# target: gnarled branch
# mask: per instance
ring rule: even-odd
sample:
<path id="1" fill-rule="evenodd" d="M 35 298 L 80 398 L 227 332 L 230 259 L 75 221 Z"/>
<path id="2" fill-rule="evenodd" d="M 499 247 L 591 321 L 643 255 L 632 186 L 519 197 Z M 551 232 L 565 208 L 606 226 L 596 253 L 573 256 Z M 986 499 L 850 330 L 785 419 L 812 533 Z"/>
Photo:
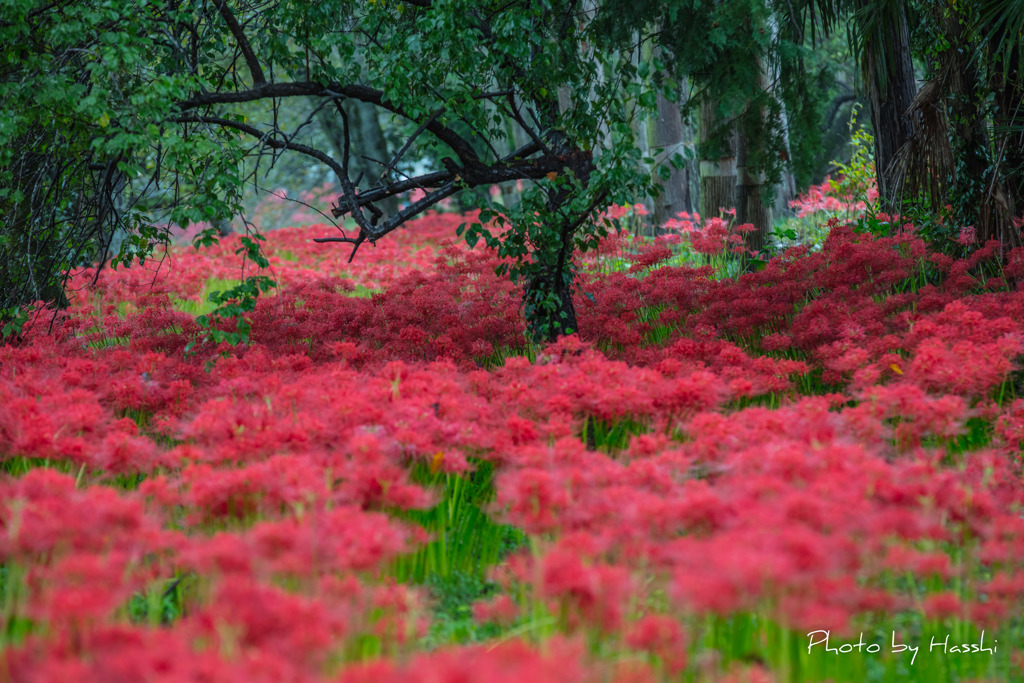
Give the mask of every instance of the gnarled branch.
<path id="1" fill-rule="evenodd" d="M 255 86 L 266 82 L 264 74 L 254 51 L 242 27 L 233 13 L 227 5 L 227 0 L 217 0 L 218 10 L 236 41 L 252 77 Z"/>
<path id="2" fill-rule="evenodd" d="M 208 92 L 197 93 L 178 104 L 183 111 L 206 106 L 258 101 L 263 99 L 302 96 L 343 96 L 373 104 L 412 121 L 419 120 L 391 101 L 385 101 L 383 91 L 357 84 L 348 85 L 334 84 L 324 85 L 311 82 L 274 82 L 255 86 L 247 90 Z M 426 127 L 428 131 L 451 148 L 461 160 L 477 160 L 478 157 L 469 142 L 449 128 L 435 120 Z"/>

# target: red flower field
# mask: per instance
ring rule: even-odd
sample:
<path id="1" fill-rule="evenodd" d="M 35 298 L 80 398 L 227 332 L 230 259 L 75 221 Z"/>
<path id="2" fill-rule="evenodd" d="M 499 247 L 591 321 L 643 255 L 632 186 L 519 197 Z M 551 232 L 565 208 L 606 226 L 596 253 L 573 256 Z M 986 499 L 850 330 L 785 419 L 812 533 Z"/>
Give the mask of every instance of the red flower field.
<path id="1" fill-rule="evenodd" d="M 747 275 L 720 278 L 712 264 L 738 241 L 718 218 L 643 245 L 620 233 L 580 264 L 586 274 L 576 305 L 582 333 L 543 349 L 527 342 L 519 290 L 495 273 L 496 256 L 453 241 L 461 215 L 436 213 L 355 256 L 311 241 L 330 232 L 324 225 L 270 232 L 265 247 L 278 288 L 251 313 L 252 339 L 237 347 L 186 346 L 202 334 L 195 321 L 207 293 L 243 277 L 234 237 L 211 249 L 173 248 L 160 263 L 75 275 L 73 305 L 64 317 L 40 314 L 19 342 L 0 349 L 0 682 L 326 681 L 571 681 L 1008 680 L 1024 678 L 1024 484 L 1020 466 L 1024 435 L 1024 249 L 1002 254 L 993 242 L 958 260 L 932 252 L 910 227 L 881 239 L 836 223 L 819 251 L 794 248 Z M 707 257 L 708 266 L 674 265 L 681 241 Z"/>

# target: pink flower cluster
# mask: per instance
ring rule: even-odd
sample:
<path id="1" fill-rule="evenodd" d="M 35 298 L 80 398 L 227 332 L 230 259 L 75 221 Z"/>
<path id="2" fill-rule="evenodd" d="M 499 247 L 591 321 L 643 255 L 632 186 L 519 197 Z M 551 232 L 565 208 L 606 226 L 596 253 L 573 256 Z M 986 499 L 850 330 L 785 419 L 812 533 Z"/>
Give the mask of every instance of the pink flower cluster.
<path id="1" fill-rule="evenodd" d="M 839 195 L 838 184 L 827 177 L 822 184 L 809 187 L 805 193 L 789 203 L 790 207 L 796 210 L 798 219 L 820 213 L 826 213 L 834 216 L 841 215 L 848 219 L 867 210 L 867 205 L 864 201 L 856 200 L 852 197 Z M 867 190 L 867 200 L 872 203 L 877 199 L 878 193 L 873 183 Z"/>

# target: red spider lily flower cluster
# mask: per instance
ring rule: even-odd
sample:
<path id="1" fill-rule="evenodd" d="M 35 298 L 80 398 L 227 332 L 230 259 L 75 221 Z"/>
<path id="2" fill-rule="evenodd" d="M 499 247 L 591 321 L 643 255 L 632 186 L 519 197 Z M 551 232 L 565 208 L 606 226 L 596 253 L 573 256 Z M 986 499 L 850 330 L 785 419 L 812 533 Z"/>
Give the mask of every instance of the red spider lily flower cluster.
<path id="1" fill-rule="evenodd" d="M 257 304 L 250 343 L 187 355 L 182 351 L 200 330 L 174 301 L 198 296 L 209 279 L 239 277 L 230 240 L 214 251 L 172 250 L 158 272 L 132 269 L 75 276 L 82 288 L 65 318 L 33 323 L 20 343 L 0 347 L 0 458 L 9 472 L 0 481 L 0 562 L 6 569 L 3 614 L 26 631 L 0 653 L 0 670 L 14 680 L 290 680 L 649 680 L 702 671 L 708 659 L 694 655 L 705 618 L 754 613 L 788 628 L 851 634 L 869 619 L 899 612 L 999 628 L 1024 606 L 1024 492 L 1017 454 L 1024 440 L 1024 399 L 1013 400 L 1024 340 L 1023 255 L 1011 251 L 1000 278 L 998 245 L 988 244 L 960 261 L 932 253 L 912 231 L 879 239 L 836 224 L 820 252 L 797 248 L 736 279 L 715 279 L 711 268 L 654 267 L 672 256 L 670 239 L 635 253 L 630 272 L 584 276 L 577 306 L 582 333 L 540 350 L 528 347 L 516 286 L 494 275 L 497 256 L 447 241 L 464 217 L 435 214 L 356 258 L 310 245 L 324 226 L 275 231 L 266 243 L 281 291 Z M 495 494 L 486 513 L 527 533 L 530 546 L 492 569 L 500 595 L 474 607 L 478 618 L 508 627 L 539 613 L 537 641 L 415 652 L 430 618 L 425 592 L 384 578 L 392 561 L 432 540 L 409 516 L 441 500 L 413 471 L 469 478 L 484 464 L 494 468 Z M 715 218 L 687 231 L 695 251 L 716 254 L 730 247 L 729 224 Z M 179 593 L 182 613 L 160 628 L 157 607 L 170 590 Z M 627 238 L 613 233 L 588 260 L 623 252 Z M 760 666 L 732 670 L 737 680 L 769 680 Z M 129 605 L 140 598 L 153 604 L 147 620 L 133 619 Z M 983 443 L 965 446 L 979 423 L 990 426 Z M 610 644 L 603 655 L 583 646 L 597 637 Z M 356 285 L 383 290 L 368 298 L 351 296 Z M 923 593 L 907 577 L 939 588 Z M 927 284 L 907 285 L 925 272 Z"/>

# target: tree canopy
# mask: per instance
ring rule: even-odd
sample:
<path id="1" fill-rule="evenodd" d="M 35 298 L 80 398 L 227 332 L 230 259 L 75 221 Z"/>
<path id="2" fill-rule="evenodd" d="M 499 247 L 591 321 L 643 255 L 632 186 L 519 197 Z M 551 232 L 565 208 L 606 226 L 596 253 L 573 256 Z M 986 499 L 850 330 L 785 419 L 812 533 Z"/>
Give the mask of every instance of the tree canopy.
<path id="1" fill-rule="evenodd" d="M 655 194 L 676 167 L 686 164 L 682 154 L 664 154 L 647 125 L 677 102 L 674 137 L 695 118 L 702 214 L 735 205 L 739 222 L 755 225 L 747 240 L 751 251 L 763 250 L 780 179 L 806 184 L 822 163 L 820 150 L 836 120 L 836 108 L 856 97 L 832 89 L 829 67 L 813 51 L 848 18 L 852 50 L 863 67 L 861 90 L 871 109 L 882 198 L 888 210 L 923 200 L 934 209 L 952 194 L 984 225 L 983 234 L 1013 241 L 1012 220 L 1022 205 L 1019 98 L 1021 3 L 997 0 L 971 5 L 858 0 L 623 2 L 619 0 L 377 0 L 324 3 L 207 0 L 187 3 L 134 0 L 3 0 L 0 31 L 5 57 L 0 70 L 0 298 L 0 309 L 8 319 L 24 304 L 39 300 L 61 304 L 67 271 L 91 262 L 128 265 L 169 239 L 169 225 L 221 224 L 241 212 L 241 194 L 284 155 L 297 155 L 331 170 L 341 189 L 332 215 L 349 220 L 327 241 L 351 244 L 351 256 L 447 198 L 500 182 L 529 181 L 516 203 L 495 205 L 482 193 L 480 219 L 463 231 L 470 243 L 483 239 L 508 258 L 507 273 L 524 287 L 525 312 L 535 339 L 575 331 L 573 254 L 594 245 L 606 227 L 593 219 L 603 207 Z M 272 284 L 264 278 L 244 283 L 233 295 L 247 301 Z M 933 88 L 915 95 L 914 58 L 928 70 Z M 333 131 L 330 144 L 312 144 L 304 133 L 316 126 Z M 392 117 L 391 144 L 381 141 L 378 112 Z M 258 234 L 244 240 L 243 255 L 260 261 Z M 399 209 L 396 198 L 414 190 L 419 197 Z M 212 227 L 199 241 L 216 239 Z"/>
<path id="2" fill-rule="evenodd" d="M 353 217 L 356 229 L 330 239 L 358 246 L 378 239 L 460 190 L 521 178 L 534 181 L 516 212 L 498 221 L 513 228 L 500 247 L 513 261 L 511 275 L 526 282 L 528 315 L 541 337 L 576 328 L 571 303 L 572 253 L 597 233 L 590 216 L 599 208 L 634 194 L 644 184 L 630 125 L 642 97 L 632 86 L 637 55 L 589 48 L 591 38 L 577 2 L 351 2 L 334 4 L 221 2 L 167 4 L 128 2 L 9 3 L 2 31 L 8 57 L 3 80 L 4 114 L 2 170 L 4 183 L 7 306 L 52 296 L 61 272 L 104 253 L 117 226 L 130 233 L 116 258 L 125 264 L 167 236 L 156 224 L 223 220 L 238 211 L 242 160 L 251 156 L 271 165 L 281 152 L 304 155 L 333 169 L 343 190 L 333 215 Z M 352 158 L 363 155 L 342 102 L 368 103 L 409 123 L 407 138 L 390 158 L 372 159 L 375 178 L 354 176 Z M 341 120 L 340 157 L 295 139 L 304 123 L 286 130 L 282 113 L 292 102 L 309 99 Z M 433 152 L 437 167 L 411 176 L 403 164 L 412 147 Z M 401 210 L 386 216 L 380 203 L 416 187 L 426 194 Z M 527 136 L 524 144 L 509 148 L 511 125 Z M 470 240 L 487 231 L 478 224 L 467 231 Z"/>

